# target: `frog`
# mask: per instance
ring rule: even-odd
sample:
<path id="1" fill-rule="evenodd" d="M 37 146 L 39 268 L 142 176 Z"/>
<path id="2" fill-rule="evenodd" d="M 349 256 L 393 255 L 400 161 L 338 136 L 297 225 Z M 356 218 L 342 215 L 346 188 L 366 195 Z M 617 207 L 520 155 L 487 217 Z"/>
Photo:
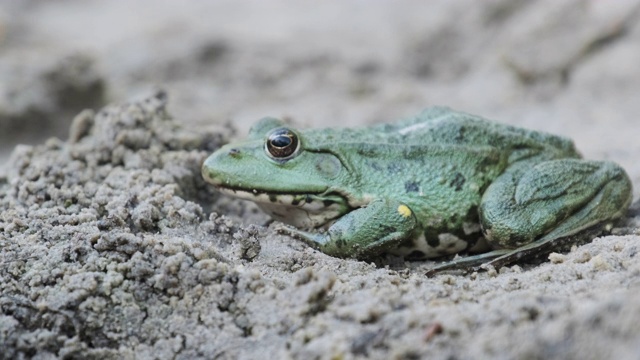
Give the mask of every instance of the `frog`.
<path id="1" fill-rule="evenodd" d="M 632 184 L 625 170 L 614 162 L 583 159 L 572 140 L 565 137 L 494 122 L 475 115 L 437 106 L 397 122 L 350 128 L 326 128 L 299 130 L 274 117 L 264 117 L 252 127 L 246 140 L 223 145 L 202 163 L 202 177 L 222 193 L 254 202 L 275 220 L 283 224 L 277 231 L 303 241 L 312 247 L 332 257 L 368 260 L 389 254 L 411 261 L 444 258 L 445 262 L 431 269 L 430 274 L 452 269 L 498 268 L 531 257 L 537 258 L 584 241 L 584 234 L 592 238 L 608 229 L 624 216 L 632 200 Z"/>

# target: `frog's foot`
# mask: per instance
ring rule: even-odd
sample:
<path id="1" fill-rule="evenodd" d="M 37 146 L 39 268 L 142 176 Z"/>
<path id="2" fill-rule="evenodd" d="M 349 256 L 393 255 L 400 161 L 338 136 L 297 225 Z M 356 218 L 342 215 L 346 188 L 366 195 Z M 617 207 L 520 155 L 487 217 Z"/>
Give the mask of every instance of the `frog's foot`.
<path id="1" fill-rule="evenodd" d="M 544 256 L 552 252 L 568 250 L 571 246 L 581 244 L 587 242 L 600 235 L 605 231 L 611 228 L 611 223 L 602 223 L 590 227 L 572 235 L 561 237 L 546 236 L 538 240 L 514 250 L 508 250 L 507 253 L 479 266 L 482 268 L 487 268 L 491 266 L 497 269 L 524 259 L 529 259 Z"/>
<path id="2" fill-rule="evenodd" d="M 600 235 L 606 230 L 611 227 L 609 223 L 603 223 L 591 227 L 573 235 L 562 237 L 545 237 L 516 249 L 504 249 L 496 250 L 481 254 L 465 257 L 461 257 L 437 266 L 427 271 L 426 275 L 430 277 L 443 271 L 454 270 L 476 271 L 485 270 L 491 267 L 497 269 L 517 262 L 523 260 L 542 257 L 552 252 L 559 251 L 568 250 L 572 245 L 584 243 L 595 237 Z"/>

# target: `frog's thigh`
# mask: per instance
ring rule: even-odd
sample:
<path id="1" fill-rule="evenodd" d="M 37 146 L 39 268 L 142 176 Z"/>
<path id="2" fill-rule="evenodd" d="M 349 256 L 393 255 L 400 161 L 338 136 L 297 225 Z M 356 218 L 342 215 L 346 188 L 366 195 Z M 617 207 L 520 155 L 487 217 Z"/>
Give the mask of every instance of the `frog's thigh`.
<path id="1" fill-rule="evenodd" d="M 490 185 L 483 195 L 480 211 L 480 220 L 487 240 L 493 248 L 517 248 L 530 243 L 544 236 L 545 241 L 572 235 L 582 230 L 611 221 L 623 215 L 631 200 L 631 183 L 624 170 L 614 163 L 582 160 L 578 159 L 563 159 L 543 162 L 529 169 L 525 163 L 506 172 Z"/>
<path id="2" fill-rule="evenodd" d="M 406 238 L 413 235 L 416 230 L 417 224 L 415 216 L 409 207 L 400 202 L 392 200 L 376 200 L 365 207 L 350 212 L 339 219 L 323 234 L 311 233 L 294 229 L 285 230 L 290 234 L 302 239 L 323 252 L 333 256 L 342 257 L 369 258 L 378 255 L 398 245 Z"/>

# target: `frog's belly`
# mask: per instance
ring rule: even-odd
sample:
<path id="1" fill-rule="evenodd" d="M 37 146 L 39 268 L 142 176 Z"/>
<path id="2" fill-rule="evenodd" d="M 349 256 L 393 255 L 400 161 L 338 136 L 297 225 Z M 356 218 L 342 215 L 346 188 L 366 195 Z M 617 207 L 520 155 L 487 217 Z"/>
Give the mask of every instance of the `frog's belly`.
<path id="1" fill-rule="evenodd" d="M 479 253 L 487 251 L 490 249 L 484 237 L 479 233 L 473 239 L 463 239 L 451 233 L 442 233 L 437 236 L 437 241 L 432 240 L 428 242 L 423 232 L 419 237 L 406 242 L 394 249 L 390 250 L 392 254 L 403 257 L 409 260 L 417 260 L 435 258 L 458 253 L 464 251 L 468 251 L 472 253 Z"/>

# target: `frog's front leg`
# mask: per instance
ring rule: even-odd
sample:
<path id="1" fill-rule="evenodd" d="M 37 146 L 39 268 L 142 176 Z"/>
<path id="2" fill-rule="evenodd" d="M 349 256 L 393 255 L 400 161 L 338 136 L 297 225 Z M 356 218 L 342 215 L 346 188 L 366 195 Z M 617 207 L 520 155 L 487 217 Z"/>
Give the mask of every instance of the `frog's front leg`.
<path id="1" fill-rule="evenodd" d="M 487 241 L 495 251 L 453 261 L 435 268 L 431 272 L 455 268 L 466 268 L 484 262 L 497 268 L 525 257 L 545 254 L 555 250 L 562 250 L 573 242 L 583 241 L 583 235 L 594 236 L 606 225 L 623 216 L 632 199 L 631 182 L 623 169 L 613 163 L 572 159 L 562 159 L 542 162 L 532 167 L 525 163 L 517 165 L 503 174 L 490 185 L 483 195 L 479 212 L 481 224 Z"/>
<path id="2" fill-rule="evenodd" d="M 397 201 L 391 200 L 375 200 L 365 207 L 357 209 L 348 213 L 335 222 L 325 233 L 315 233 L 304 231 L 289 227 L 280 228 L 279 231 L 300 239 L 323 252 L 329 255 L 344 258 L 349 257 L 364 259 L 376 256 L 398 245 L 405 239 L 414 235 L 419 229 L 415 216 L 409 207 Z"/>

